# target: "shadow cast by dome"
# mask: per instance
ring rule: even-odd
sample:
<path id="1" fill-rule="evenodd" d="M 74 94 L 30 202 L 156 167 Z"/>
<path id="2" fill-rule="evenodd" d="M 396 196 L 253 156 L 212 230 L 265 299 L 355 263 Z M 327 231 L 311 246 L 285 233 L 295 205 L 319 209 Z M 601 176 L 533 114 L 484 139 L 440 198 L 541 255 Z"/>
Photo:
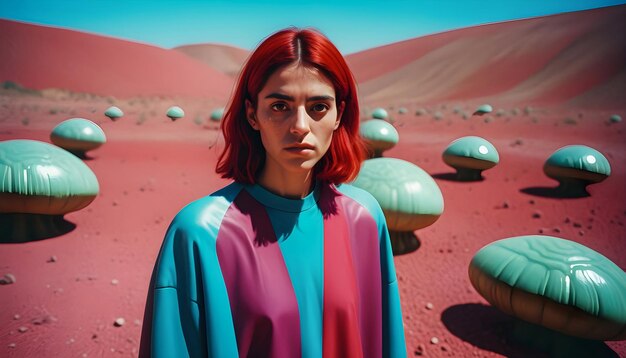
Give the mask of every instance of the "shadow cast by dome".
<path id="1" fill-rule="evenodd" d="M 0 214 L 0 243 L 22 243 L 53 238 L 66 234 L 72 231 L 76 228 L 76 224 L 68 221 L 61 215 L 26 214 L 22 213 L 12 213 L 10 214 Z"/>
<path id="2" fill-rule="evenodd" d="M 520 189 L 520 192 L 530 195 L 548 198 L 567 199 L 573 199 L 589 197 L 591 195 L 585 191 L 567 191 L 562 189 L 562 188 L 558 186 L 556 187 L 529 187 Z"/>
<path id="3" fill-rule="evenodd" d="M 451 172 L 447 172 L 449 173 L 440 173 L 432 174 L 431 176 L 436 179 L 463 183 L 480 182 L 484 181 L 484 179 L 482 176 L 478 179 L 471 179 L 473 180 L 465 179 L 460 179 L 457 173 Z"/>
<path id="4" fill-rule="evenodd" d="M 450 332 L 459 338 L 481 349 L 486 350 L 509 357 L 618 357 L 617 353 L 601 341 L 587 340 L 565 335 L 549 329 L 525 322 L 501 312 L 493 307 L 476 303 L 455 305 L 447 308 L 441 315 L 442 322 Z"/>
<path id="5" fill-rule="evenodd" d="M 85 152 L 79 151 L 70 151 L 72 150 L 68 151 L 80 159 L 84 161 L 90 161 L 95 159 L 95 157 L 89 155 Z"/>
<path id="6" fill-rule="evenodd" d="M 393 255 L 396 256 L 410 253 L 418 250 L 421 245 L 419 238 L 412 232 L 406 232 L 390 231 L 390 237 Z"/>

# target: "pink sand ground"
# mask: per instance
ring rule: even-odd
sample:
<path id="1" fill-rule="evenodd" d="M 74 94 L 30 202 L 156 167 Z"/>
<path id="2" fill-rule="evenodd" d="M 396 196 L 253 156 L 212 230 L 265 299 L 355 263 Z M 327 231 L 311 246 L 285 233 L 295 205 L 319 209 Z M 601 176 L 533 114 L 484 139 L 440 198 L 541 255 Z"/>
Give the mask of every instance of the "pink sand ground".
<path id="1" fill-rule="evenodd" d="M 563 107 L 534 108 L 530 114 L 503 107 L 504 114 L 463 119 L 454 110 L 455 106 L 470 112 L 476 103 L 458 103 L 424 106 L 407 103 L 408 114 L 397 114 L 395 109 L 389 109 L 401 136 L 400 144 L 384 154 L 413 162 L 434 176 L 444 195 L 445 212 L 434 225 L 416 232 L 422 244 L 418 251 L 395 257 L 403 310 L 408 351 L 428 356 L 480 356 L 487 357 L 539 355 L 537 351 L 505 341 L 499 328 L 510 319 L 489 307 L 471 286 L 467 273 L 468 262 L 477 250 L 495 240 L 513 236 L 542 233 L 577 241 L 605 255 L 620 267 L 626 269 L 626 147 L 625 124 L 605 124 L 614 110 L 585 110 Z M 206 120 L 214 104 L 184 102 L 190 116 L 173 123 L 162 114 L 170 104 L 167 100 L 143 104 L 123 102 L 130 114 L 115 123 L 101 115 L 110 102 L 41 99 L 25 96 L 2 96 L 0 122 L 0 140 L 23 138 L 47 141 L 51 129 L 61 120 L 73 116 L 92 118 L 107 132 L 108 143 L 91 153 L 86 163 L 99 178 L 101 193 L 89 207 L 64 217 L 78 227 L 65 235 L 36 242 L 0 245 L 0 276 L 10 272 L 18 279 L 14 284 L 0 286 L 0 356 L 13 357 L 104 356 L 136 356 L 149 277 L 167 225 L 179 209 L 189 201 L 208 194 L 227 183 L 213 173 L 221 142 L 215 125 Z M 526 194 L 522 189 L 554 187 L 556 183 L 542 174 L 542 164 L 550 153 L 566 144 L 586 144 L 606 154 L 614 173 L 604 182 L 590 187 L 591 197 L 575 199 L 560 199 Z M 501 164 L 484 173 L 485 181 L 462 183 L 446 179 L 452 170 L 441 161 L 441 153 L 451 140 L 464 135 L 479 135 L 491 141 L 500 152 Z M 626 356 L 626 341 L 605 343 L 618 355 Z M 114 326 L 115 319 L 122 317 L 127 322 L 121 327 Z M 419 117 L 413 114 L 420 107 L 430 112 Z M 432 114 L 438 110 L 444 118 L 436 121 Z M 56 255 L 56 262 L 47 262 Z M 438 344 L 430 343 L 437 336 Z"/>

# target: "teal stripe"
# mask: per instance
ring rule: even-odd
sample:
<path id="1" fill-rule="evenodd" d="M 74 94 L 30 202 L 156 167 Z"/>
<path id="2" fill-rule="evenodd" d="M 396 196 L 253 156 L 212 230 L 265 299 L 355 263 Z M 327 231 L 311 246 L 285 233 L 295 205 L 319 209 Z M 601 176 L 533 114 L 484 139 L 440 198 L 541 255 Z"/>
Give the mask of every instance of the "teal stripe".
<path id="1" fill-rule="evenodd" d="M 152 345 L 153 357 L 179 357 L 190 356 L 233 357 L 238 356 L 236 339 L 228 295 L 216 252 L 216 240 L 222 219 L 234 199 L 241 189 L 241 185 L 232 184 L 212 195 L 198 200 L 185 207 L 176 217 L 168 230 L 160 255 L 155 283 L 155 291 Z M 198 284 L 203 286 L 203 290 L 198 290 Z M 211 294 L 204 296 L 204 291 Z M 206 341 L 206 347 L 201 343 Z"/>
<path id="2" fill-rule="evenodd" d="M 383 357 L 394 357 L 402 358 L 407 356 L 405 339 L 400 300 L 398 285 L 397 281 L 393 282 L 383 286 Z"/>

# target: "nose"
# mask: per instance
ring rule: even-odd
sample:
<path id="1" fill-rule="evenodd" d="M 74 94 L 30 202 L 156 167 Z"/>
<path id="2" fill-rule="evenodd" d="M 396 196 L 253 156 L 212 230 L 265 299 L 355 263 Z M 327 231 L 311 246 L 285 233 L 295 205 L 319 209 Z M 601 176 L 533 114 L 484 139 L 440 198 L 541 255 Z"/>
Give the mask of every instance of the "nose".
<path id="1" fill-rule="evenodd" d="M 311 118 L 304 107 L 301 106 L 297 108 L 295 119 L 292 123 L 290 130 L 291 133 L 300 136 L 304 136 L 310 132 L 310 122 Z"/>

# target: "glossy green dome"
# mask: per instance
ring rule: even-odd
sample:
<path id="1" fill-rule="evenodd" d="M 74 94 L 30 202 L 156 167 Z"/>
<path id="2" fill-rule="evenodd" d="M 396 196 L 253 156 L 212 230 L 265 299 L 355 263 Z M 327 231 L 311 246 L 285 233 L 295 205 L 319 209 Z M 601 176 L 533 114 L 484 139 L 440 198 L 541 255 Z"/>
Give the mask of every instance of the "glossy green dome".
<path id="1" fill-rule="evenodd" d="M 371 119 L 360 124 L 360 136 L 365 140 L 366 144 L 373 153 L 373 157 L 380 157 L 383 151 L 390 149 L 398 143 L 399 139 L 399 134 L 393 125 L 383 120 L 377 119 Z"/>
<path id="2" fill-rule="evenodd" d="M 470 264 L 470 277 L 474 276 L 472 282 L 476 286 L 481 286 L 480 279 L 476 280 L 476 275 L 471 273 L 474 269 L 509 286 L 531 294 L 543 297 L 562 305 L 575 307 L 592 316 L 608 320 L 612 330 L 626 334 L 626 273 L 606 257 L 591 249 L 575 242 L 555 237 L 539 235 L 530 235 L 509 238 L 491 243 L 477 252 Z M 493 295 L 503 295 L 492 288 L 486 286 L 481 294 L 490 301 L 500 299 L 505 302 L 511 301 L 506 297 L 489 297 Z M 564 322 L 565 329 L 573 328 L 574 320 Z M 547 313 L 542 306 L 541 314 Z M 527 299 L 531 303 L 530 295 Z M 542 317 L 534 317 L 538 320 Z"/>
<path id="3" fill-rule="evenodd" d="M 115 106 L 111 106 L 104 112 L 105 116 L 109 117 L 110 119 L 115 121 L 116 120 L 122 117 L 124 114 L 121 109 Z"/>
<path id="4" fill-rule="evenodd" d="M 609 176 L 611 172 L 610 164 L 603 154 L 592 148 L 584 145 L 571 145 L 560 148 L 549 157 L 544 166 L 544 171 L 548 168 L 547 174 L 551 177 L 559 177 L 559 175 L 555 176 L 550 175 L 554 169 L 559 168 L 571 169 L 581 171 L 598 174 L 605 176 Z"/>
<path id="5" fill-rule="evenodd" d="M 606 158 L 599 152 L 592 148 L 582 145 L 572 145 L 561 148 L 553 153 L 548 159 L 542 169 L 547 176 L 558 181 L 560 185 L 555 189 L 558 194 L 568 197 L 584 197 L 590 195 L 586 188 L 588 185 L 601 182 L 607 178 L 611 172 L 610 164 Z"/>
<path id="6" fill-rule="evenodd" d="M 495 147 L 488 141 L 482 137 L 474 136 L 465 136 L 467 137 L 462 137 L 455 140 L 445 149 L 443 155 L 445 160 L 450 157 L 456 157 L 471 158 L 482 161 L 493 163 L 495 166 L 499 161 L 499 154 Z"/>
<path id="7" fill-rule="evenodd" d="M 388 118 L 388 114 L 386 110 L 384 108 L 380 108 L 380 107 L 374 109 L 371 115 L 373 119 L 379 119 L 384 120 Z"/>
<path id="8" fill-rule="evenodd" d="M 106 137 L 102 129 L 96 124 L 88 119 L 78 118 L 72 118 L 62 122 L 53 129 L 50 136 L 52 143 L 68 151 L 82 153 L 99 147 L 106 142 Z"/>
<path id="9" fill-rule="evenodd" d="M 413 231 L 430 225 L 436 221 L 443 212 L 444 204 L 441 191 L 430 175 L 414 164 L 400 159 L 392 158 L 377 158 L 364 161 L 360 171 L 353 184 L 367 191 L 376 198 L 384 212 L 390 230 L 399 231 Z"/>
<path id="10" fill-rule="evenodd" d="M 217 122 L 221 121 L 224 114 L 224 108 L 220 108 L 216 109 L 211 113 L 210 118 L 212 121 L 216 121 Z"/>
<path id="11" fill-rule="evenodd" d="M 612 123 L 618 123 L 622 121 L 622 117 L 620 115 L 614 114 L 610 116 L 609 121 Z"/>
<path id="12" fill-rule="evenodd" d="M 493 109 L 491 105 L 487 104 L 482 104 L 484 105 L 480 105 L 475 111 L 474 114 L 477 115 L 481 115 L 489 113 L 493 111 Z"/>
<path id="13" fill-rule="evenodd" d="M 499 155 L 496 149 L 490 142 L 483 138 L 475 136 L 466 136 L 455 140 L 444 150 L 442 158 L 445 163 L 457 170 L 457 179 L 466 181 L 481 180 L 481 171 L 494 167 L 499 161 Z"/>
<path id="14" fill-rule="evenodd" d="M 183 109 L 177 106 L 173 106 L 168 109 L 166 114 L 170 119 L 175 120 L 179 119 L 184 117 L 185 113 L 184 113 Z"/>
<path id="15" fill-rule="evenodd" d="M 25 213 L 58 215 L 78 210 L 86 206 L 95 199 L 99 191 L 99 185 L 95 175 L 88 166 L 75 156 L 66 151 L 48 143 L 31 140 L 11 140 L 0 142 L 0 213 Z"/>

